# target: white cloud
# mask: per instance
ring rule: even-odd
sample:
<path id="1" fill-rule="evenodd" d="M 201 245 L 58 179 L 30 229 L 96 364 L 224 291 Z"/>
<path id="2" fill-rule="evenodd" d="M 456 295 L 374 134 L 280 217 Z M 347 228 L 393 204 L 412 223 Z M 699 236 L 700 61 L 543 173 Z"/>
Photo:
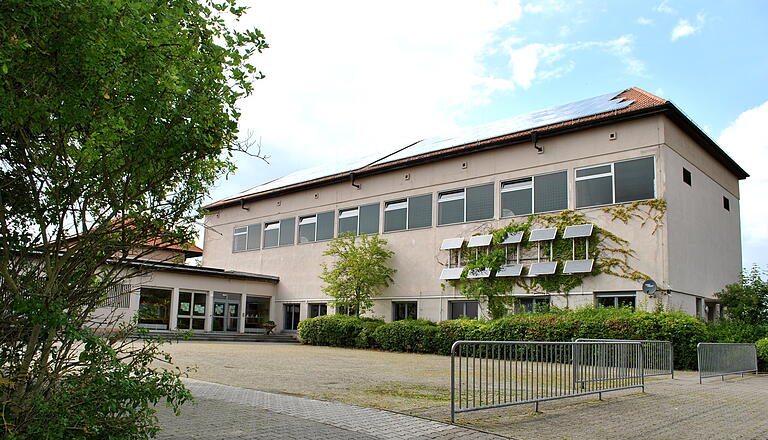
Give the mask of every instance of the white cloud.
<path id="1" fill-rule="evenodd" d="M 657 88 L 653 93 L 655 95 L 663 98 L 663 97 L 665 93 L 664 89 L 660 88 Z"/>
<path id="2" fill-rule="evenodd" d="M 649 25 L 653 24 L 653 20 L 646 18 L 641 16 L 636 20 L 638 24 L 646 26 Z"/>
<path id="3" fill-rule="evenodd" d="M 543 77 L 550 78 L 558 76 L 558 68 L 553 64 L 562 57 L 562 52 L 567 46 L 563 44 L 549 45 L 537 43 L 533 43 L 517 49 L 510 48 L 507 52 L 509 56 L 509 64 L 512 75 L 512 82 L 516 85 L 526 89 L 530 87 L 534 79 Z M 538 69 L 539 65 L 543 65 L 546 69 L 540 70 Z"/>
<path id="4" fill-rule="evenodd" d="M 677 11 L 673 8 L 668 5 L 668 0 L 663 0 L 660 4 L 656 6 L 655 11 L 666 14 L 673 15 L 677 13 Z"/>
<path id="5" fill-rule="evenodd" d="M 680 38 L 692 35 L 700 31 L 704 24 L 706 20 L 704 14 L 698 13 L 696 19 L 696 25 L 692 24 L 686 19 L 680 19 L 677 24 L 673 29 L 671 33 L 671 41 L 675 41 Z"/>
<path id="6" fill-rule="evenodd" d="M 570 2 L 563 0 L 541 0 L 535 3 L 533 2 L 528 2 L 523 6 L 523 10 L 525 13 L 538 14 L 549 12 L 559 12 L 565 10 L 569 6 L 568 3 Z"/>
<path id="7" fill-rule="evenodd" d="M 607 52 L 617 57 L 624 65 L 626 72 L 632 75 L 639 76 L 646 76 L 646 70 L 643 61 L 634 56 L 634 37 L 631 33 L 612 40 L 606 41 L 579 43 L 575 45 L 578 48 L 589 48 L 594 47 L 601 48 Z"/>
<path id="8" fill-rule="evenodd" d="M 768 100 L 759 106 L 741 113 L 734 122 L 721 132 L 718 142 L 731 157 L 752 175 L 740 183 L 740 193 L 742 235 L 746 253 L 749 253 L 747 247 L 765 246 L 768 236 L 768 206 L 765 202 L 768 191 L 768 174 L 764 171 L 768 166 L 768 138 L 764 134 L 766 121 L 768 121 Z"/>

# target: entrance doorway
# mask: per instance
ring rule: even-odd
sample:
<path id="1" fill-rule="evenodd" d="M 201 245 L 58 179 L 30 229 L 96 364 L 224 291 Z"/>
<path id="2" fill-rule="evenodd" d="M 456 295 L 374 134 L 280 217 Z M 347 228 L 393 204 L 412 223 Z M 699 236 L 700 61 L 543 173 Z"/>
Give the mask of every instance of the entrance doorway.
<path id="1" fill-rule="evenodd" d="M 240 294 L 227 294 L 215 293 L 214 298 L 212 320 L 212 331 L 219 332 L 238 332 L 240 319 Z"/>
<path id="2" fill-rule="evenodd" d="M 286 330 L 297 330 L 299 321 L 300 313 L 300 304 L 285 304 L 284 307 L 285 311 L 284 328 Z"/>
<path id="3" fill-rule="evenodd" d="M 177 319 L 177 329 L 191 330 L 204 330 L 207 294 L 208 293 L 181 291 L 179 295 Z"/>

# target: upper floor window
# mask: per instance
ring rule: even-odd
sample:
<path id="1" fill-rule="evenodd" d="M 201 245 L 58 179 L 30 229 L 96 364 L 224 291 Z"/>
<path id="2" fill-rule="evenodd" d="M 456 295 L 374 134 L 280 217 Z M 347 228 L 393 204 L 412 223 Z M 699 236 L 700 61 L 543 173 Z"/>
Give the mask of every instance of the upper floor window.
<path id="1" fill-rule="evenodd" d="M 567 171 L 559 172 L 524 178 L 503 182 L 501 188 L 501 216 L 505 217 L 528 214 L 568 209 Z"/>
<path id="2" fill-rule="evenodd" d="M 305 243 L 326 240 L 333 238 L 334 220 L 334 214 L 332 211 L 309 216 L 300 217 L 298 230 L 299 236 L 299 243 Z"/>
<path id="3" fill-rule="evenodd" d="M 260 245 L 260 234 L 261 224 L 254 224 L 251 225 L 235 227 L 233 231 L 233 251 L 236 252 L 259 249 Z"/>
<path id="4" fill-rule="evenodd" d="M 683 177 L 683 182 L 689 185 L 690 187 L 692 184 L 692 178 L 691 173 L 688 169 L 684 168 L 682 173 Z"/>
<path id="5" fill-rule="evenodd" d="M 339 211 L 339 221 L 338 234 L 351 233 L 355 235 L 370 234 L 379 232 L 379 203 Z"/>
<path id="6" fill-rule="evenodd" d="M 653 157 L 649 157 L 583 168 L 576 169 L 576 208 L 651 199 L 655 197 L 655 169 Z"/>
<path id="7" fill-rule="evenodd" d="M 417 196 L 385 203 L 384 214 L 384 232 L 388 232 L 409 229 L 428 227 L 432 225 L 432 194 Z"/>
<path id="8" fill-rule="evenodd" d="M 494 183 L 467 188 L 459 190 L 440 193 L 438 197 L 438 225 L 442 225 L 494 218 Z"/>
<path id="9" fill-rule="evenodd" d="M 266 248 L 279 246 L 294 245 L 295 225 L 295 218 L 290 218 L 264 224 L 264 242 L 263 247 Z"/>

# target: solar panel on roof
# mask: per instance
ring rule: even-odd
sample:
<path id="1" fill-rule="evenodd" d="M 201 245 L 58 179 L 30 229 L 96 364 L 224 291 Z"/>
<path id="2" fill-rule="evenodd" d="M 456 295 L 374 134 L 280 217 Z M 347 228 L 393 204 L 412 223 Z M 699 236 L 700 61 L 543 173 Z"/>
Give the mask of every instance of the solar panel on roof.
<path id="1" fill-rule="evenodd" d="M 529 276 L 548 275 L 554 274 L 557 266 L 557 261 L 551 262 L 545 262 L 535 263 L 531 264 L 530 269 L 528 273 Z"/>
<path id="2" fill-rule="evenodd" d="M 517 232 L 510 234 L 507 235 L 505 239 L 500 243 L 502 244 L 516 244 L 521 242 L 523 237 L 524 232 L 522 231 L 517 231 Z"/>
<path id="3" fill-rule="evenodd" d="M 585 259 L 583 260 L 570 260 L 566 261 L 564 266 L 563 273 L 588 273 L 592 271 L 594 260 L 592 259 Z"/>
<path id="4" fill-rule="evenodd" d="M 471 236 L 467 247 L 473 247 L 490 246 L 493 236 L 491 235 L 481 235 L 477 236 Z"/>
<path id="5" fill-rule="evenodd" d="M 453 280 L 460 279 L 462 273 L 464 268 L 443 268 L 439 279 L 444 280 Z"/>
<path id="6" fill-rule="evenodd" d="M 459 249 L 462 247 L 464 240 L 463 238 L 447 238 L 449 239 L 444 239 L 441 245 L 440 249 L 443 250 Z"/>
<path id="7" fill-rule="evenodd" d="M 532 230 L 530 235 L 529 240 L 533 242 L 537 241 L 554 240 L 557 232 L 557 228 L 544 228 L 540 229 L 536 229 Z"/>
<path id="8" fill-rule="evenodd" d="M 564 231 L 563 238 L 574 238 L 589 237 L 592 233 L 594 224 L 582 224 L 580 225 L 575 225 L 567 226 Z"/>
<path id="9" fill-rule="evenodd" d="M 522 264 L 509 264 L 505 265 L 502 265 L 496 273 L 496 277 L 513 277 L 520 276 L 523 266 Z"/>
<path id="10" fill-rule="evenodd" d="M 485 268 L 483 269 L 473 269 L 468 272 L 467 277 L 468 278 L 470 279 L 487 278 L 490 276 L 490 269 Z"/>

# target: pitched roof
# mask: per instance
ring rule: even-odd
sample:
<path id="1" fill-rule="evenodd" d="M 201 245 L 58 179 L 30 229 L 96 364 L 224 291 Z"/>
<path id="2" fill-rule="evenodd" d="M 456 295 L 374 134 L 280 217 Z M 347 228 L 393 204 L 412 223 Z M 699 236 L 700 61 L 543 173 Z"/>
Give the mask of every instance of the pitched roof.
<path id="1" fill-rule="evenodd" d="M 385 154 L 373 155 L 363 158 L 302 170 L 256 186 L 231 197 L 208 204 L 204 208 L 211 209 L 234 205 L 246 200 L 252 200 L 337 182 L 359 176 L 372 174 L 439 159 L 531 140 L 532 135 L 553 135 L 587 128 L 596 125 L 660 113 L 664 113 L 680 126 L 704 148 L 740 179 L 745 179 L 749 175 L 687 117 L 670 102 L 641 89 L 633 87 L 625 90 L 557 106 L 470 128 L 459 130 L 451 134 L 423 139 Z"/>

